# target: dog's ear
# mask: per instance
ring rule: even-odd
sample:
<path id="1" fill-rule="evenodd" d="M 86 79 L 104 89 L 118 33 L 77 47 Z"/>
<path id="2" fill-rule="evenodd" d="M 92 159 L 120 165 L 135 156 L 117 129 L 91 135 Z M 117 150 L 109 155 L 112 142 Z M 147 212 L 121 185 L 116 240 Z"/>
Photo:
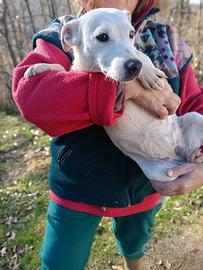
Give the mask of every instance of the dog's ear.
<path id="1" fill-rule="evenodd" d="M 75 46 L 79 45 L 79 35 L 78 31 L 79 25 L 79 21 L 77 19 L 73 19 L 63 26 L 61 33 L 61 43 L 64 50 L 64 51 L 68 51 L 69 50 L 71 46 Z"/>
<path id="2" fill-rule="evenodd" d="M 132 16 L 130 12 L 131 11 L 125 10 L 122 11 L 127 15 L 127 16 L 130 22 L 131 22 L 132 18 Z"/>

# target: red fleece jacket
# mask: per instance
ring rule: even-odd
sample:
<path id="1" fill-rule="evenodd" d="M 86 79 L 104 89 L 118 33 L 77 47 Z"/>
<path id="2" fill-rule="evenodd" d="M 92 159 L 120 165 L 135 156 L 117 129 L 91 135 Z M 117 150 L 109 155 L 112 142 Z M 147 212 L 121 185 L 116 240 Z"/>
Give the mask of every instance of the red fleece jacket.
<path id="1" fill-rule="evenodd" d="M 13 96 L 16 103 L 25 119 L 39 127 L 51 136 L 58 136 L 83 128 L 96 124 L 101 125 L 114 125 L 115 119 L 121 116 L 123 112 L 115 113 L 114 110 L 117 88 L 117 82 L 108 79 L 101 73 L 79 72 L 70 70 L 71 64 L 69 60 L 62 51 L 55 46 L 41 39 L 37 40 L 37 46 L 34 51 L 29 54 L 14 70 L 13 89 Z M 198 84 L 192 70 L 191 66 L 188 66 L 181 75 L 181 90 L 180 94 L 182 101 L 178 111 L 179 115 L 183 114 L 190 111 L 195 111 L 203 114 L 203 90 Z M 56 63 L 61 65 L 67 70 L 63 72 L 51 71 L 40 74 L 26 80 L 23 76 L 28 67 L 37 63 Z"/>

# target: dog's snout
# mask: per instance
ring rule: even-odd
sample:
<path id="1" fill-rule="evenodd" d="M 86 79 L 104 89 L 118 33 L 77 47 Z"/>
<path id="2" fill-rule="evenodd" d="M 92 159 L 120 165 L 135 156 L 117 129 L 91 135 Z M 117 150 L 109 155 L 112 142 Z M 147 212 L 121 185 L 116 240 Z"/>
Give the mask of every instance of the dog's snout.
<path id="1" fill-rule="evenodd" d="M 142 63 L 138 60 L 133 58 L 128 60 L 124 63 L 124 69 L 125 69 L 127 74 L 130 76 L 138 76 L 140 72 L 142 67 Z"/>

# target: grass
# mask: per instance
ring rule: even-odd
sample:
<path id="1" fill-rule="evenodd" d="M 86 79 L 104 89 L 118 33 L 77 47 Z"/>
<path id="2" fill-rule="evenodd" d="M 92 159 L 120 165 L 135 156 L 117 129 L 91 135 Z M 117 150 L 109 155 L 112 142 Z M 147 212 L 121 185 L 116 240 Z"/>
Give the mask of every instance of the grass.
<path id="1" fill-rule="evenodd" d="M 37 129 L 33 126 L 22 120 L 19 117 L 15 116 L 10 116 L 3 114 L 5 113 L 0 113 L 0 122 L 1 126 L 0 133 L 0 153 L 3 152 L 8 151 L 13 147 L 23 147 L 24 152 L 26 150 L 28 146 L 32 145 L 32 149 L 36 149 L 40 147 L 49 147 L 49 137 L 44 134 L 44 133 Z"/>
<path id="2" fill-rule="evenodd" d="M 0 269 L 12 269 L 33 270 L 40 269 L 40 262 L 39 251 L 43 240 L 43 236 L 45 225 L 45 219 L 46 211 L 49 199 L 47 189 L 47 169 L 43 169 L 27 177 L 23 177 L 1 182 L 0 191 Z M 155 239 L 168 234 L 178 234 L 182 233 L 180 224 L 191 224 L 197 222 L 200 215 L 203 215 L 203 188 L 185 196 L 175 197 L 167 201 L 162 210 L 157 217 L 157 224 L 155 228 Z M 17 159 L 23 156 L 27 151 L 41 149 L 40 152 L 48 146 L 49 142 L 49 138 L 31 126 L 25 123 L 17 117 L 9 117 L 0 113 L 0 120 L 1 130 L 0 139 L 1 159 L 5 161 L 8 157 L 13 163 L 14 159 L 9 156 L 7 157 L 7 152 L 13 148 L 14 142 L 21 142 L 14 147 L 20 152 Z M 123 264 L 116 248 L 114 237 L 111 231 L 111 223 L 110 219 L 104 218 L 98 228 L 91 254 L 87 270 L 96 270 L 119 269 L 119 265 Z M 7 168 L 3 166 L 6 162 L 0 163 L 0 173 L 2 171 L 5 177 L 8 173 Z M 3 137 L 6 134 L 7 140 Z"/>
<path id="3" fill-rule="evenodd" d="M 0 181 L 8 180 L 8 178 L 13 180 L 13 176 L 11 172 L 12 167 L 12 172 L 16 171 L 20 169 L 20 165 L 22 165 L 21 169 L 25 168 L 24 160 L 29 157 L 28 155 L 38 151 L 39 152 L 46 152 L 48 156 L 50 138 L 41 131 L 35 128 L 31 125 L 24 121 L 20 117 L 14 116 L 10 116 L 3 114 L 5 113 L 0 113 L 0 164 Z"/>
<path id="4" fill-rule="evenodd" d="M 48 197 L 46 179 L 46 172 L 41 172 L 27 179 L 20 179 L 11 184 L 5 184 L 3 189 L 0 190 L 0 206 L 1 210 L 0 215 L 0 220 L 2 221 L 0 233 L 1 252 L 4 247 L 6 253 L 2 258 L 0 265 L 0 269 L 9 265 L 10 269 L 15 269 L 20 262 L 21 268 L 19 269 L 27 269 L 25 265 L 32 265 L 30 269 L 36 269 L 37 265 L 39 268 L 39 260 L 38 251 L 41 244 L 43 234 L 45 219 L 45 214 L 48 202 Z"/>

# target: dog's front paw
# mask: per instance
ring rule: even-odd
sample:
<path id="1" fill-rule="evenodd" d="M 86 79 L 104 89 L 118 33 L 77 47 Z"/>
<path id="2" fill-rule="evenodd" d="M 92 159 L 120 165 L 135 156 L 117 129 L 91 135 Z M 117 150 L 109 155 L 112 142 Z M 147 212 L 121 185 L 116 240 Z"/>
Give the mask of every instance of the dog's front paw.
<path id="1" fill-rule="evenodd" d="M 46 65 L 44 64 L 36 64 L 34 65 L 29 67 L 24 74 L 24 78 L 29 78 L 33 76 L 37 76 L 36 75 L 49 70 L 51 69 Z"/>
<path id="2" fill-rule="evenodd" d="M 38 75 L 38 74 L 52 70 L 59 71 L 65 71 L 64 67 L 58 64 L 50 64 L 44 63 L 40 63 L 29 67 L 24 74 L 24 78 L 28 79 L 28 78 Z"/>
<path id="3" fill-rule="evenodd" d="M 138 77 L 145 89 L 150 90 L 162 90 L 164 85 L 164 79 L 168 78 L 167 77 L 165 73 L 154 66 L 154 65 L 149 57 L 143 53 L 137 50 L 136 52 L 138 56 L 138 58 L 141 62 L 142 64 L 142 69 L 140 74 L 139 77 Z"/>
<path id="4" fill-rule="evenodd" d="M 164 80 L 162 79 L 167 77 L 166 76 L 164 72 L 154 67 L 150 70 L 146 70 L 148 71 L 143 70 L 140 75 L 139 78 L 141 82 L 145 89 L 150 90 L 159 90 L 163 89 L 164 85 Z"/>
<path id="5" fill-rule="evenodd" d="M 195 163 L 203 163 L 203 146 L 200 147 L 195 149 L 192 153 L 187 159 L 188 162 Z"/>

